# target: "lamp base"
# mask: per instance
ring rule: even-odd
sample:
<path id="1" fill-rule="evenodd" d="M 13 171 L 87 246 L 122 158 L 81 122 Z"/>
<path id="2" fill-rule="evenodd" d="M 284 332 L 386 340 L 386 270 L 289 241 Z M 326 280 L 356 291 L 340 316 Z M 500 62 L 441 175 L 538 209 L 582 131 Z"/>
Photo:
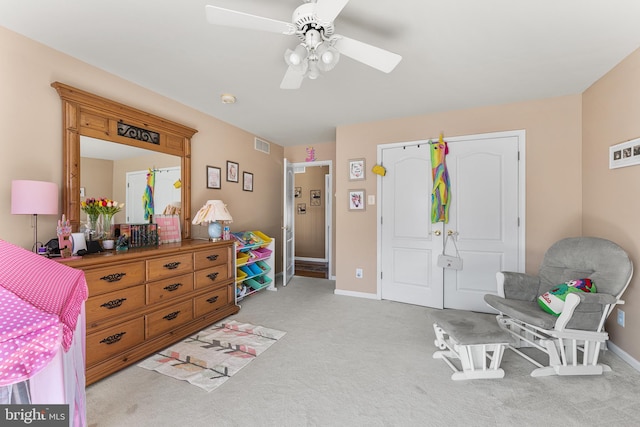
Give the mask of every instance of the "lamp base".
<path id="1" fill-rule="evenodd" d="M 213 242 L 216 242 L 222 240 L 222 225 L 218 222 L 211 222 L 208 227 L 209 240 Z"/>

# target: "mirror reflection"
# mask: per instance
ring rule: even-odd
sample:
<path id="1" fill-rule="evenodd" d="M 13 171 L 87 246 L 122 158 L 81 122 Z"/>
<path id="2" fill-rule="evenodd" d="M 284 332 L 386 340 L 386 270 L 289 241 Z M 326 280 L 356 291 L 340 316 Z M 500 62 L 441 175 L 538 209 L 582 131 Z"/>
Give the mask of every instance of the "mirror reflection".
<path id="1" fill-rule="evenodd" d="M 149 222 L 145 217 L 145 210 L 149 215 L 149 203 L 144 201 L 151 193 L 148 187 L 152 188 L 153 214 L 173 214 L 180 213 L 181 191 L 181 161 L 180 157 L 84 136 L 80 136 L 80 183 L 81 191 L 80 200 L 83 201 L 88 198 L 107 198 L 126 205 L 114 218 L 114 223 L 140 224 Z M 81 224 L 86 224 L 88 220 L 85 213 L 81 212 Z"/>

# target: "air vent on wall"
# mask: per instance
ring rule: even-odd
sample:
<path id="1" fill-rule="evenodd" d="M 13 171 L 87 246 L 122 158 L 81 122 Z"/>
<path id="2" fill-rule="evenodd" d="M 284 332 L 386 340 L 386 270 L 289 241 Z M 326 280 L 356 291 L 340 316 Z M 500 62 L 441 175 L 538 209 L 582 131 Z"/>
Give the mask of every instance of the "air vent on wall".
<path id="1" fill-rule="evenodd" d="M 256 137 L 254 146 L 255 150 L 268 154 L 270 154 L 270 143 L 267 142 Z"/>

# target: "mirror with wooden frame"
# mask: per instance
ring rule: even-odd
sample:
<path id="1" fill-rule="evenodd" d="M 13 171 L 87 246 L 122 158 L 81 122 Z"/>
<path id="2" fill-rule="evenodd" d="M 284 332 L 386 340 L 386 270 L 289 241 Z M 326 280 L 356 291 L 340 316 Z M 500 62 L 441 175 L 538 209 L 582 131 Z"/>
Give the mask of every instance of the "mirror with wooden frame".
<path id="1" fill-rule="evenodd" d="M 51 86 L 56 89 L 62 101 L 63 129 L 63 165 L 62 210 L 70 221 L 75 232 L 80 227 L 81 184 L 80 180 L 81 156 L 81 136 L 83 136 L 180 157 L 181 189 L 181 230 L 183 239 L 191 239 L 191 139 L 196 130 L 137 109 L 98 96 L 55 81 Z"/>

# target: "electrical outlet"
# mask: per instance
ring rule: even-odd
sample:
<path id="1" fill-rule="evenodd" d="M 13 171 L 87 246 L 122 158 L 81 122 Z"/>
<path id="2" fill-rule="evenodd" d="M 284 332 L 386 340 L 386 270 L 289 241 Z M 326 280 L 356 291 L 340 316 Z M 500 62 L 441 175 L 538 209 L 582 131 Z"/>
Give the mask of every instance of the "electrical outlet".
<path id="1" fill-rule="evenodd" d="M 620 326 L 625 327 L 625 313 L 623 310 L 619 309 L 618 308 L 618 312 L 617 321 Z"/>
<path id="2" fill-rule="evenodd" d="M 363 270 L 361 268 L 357 268 L 356 270 L 355 277 L 360 279 L 363 278 Z"/>

